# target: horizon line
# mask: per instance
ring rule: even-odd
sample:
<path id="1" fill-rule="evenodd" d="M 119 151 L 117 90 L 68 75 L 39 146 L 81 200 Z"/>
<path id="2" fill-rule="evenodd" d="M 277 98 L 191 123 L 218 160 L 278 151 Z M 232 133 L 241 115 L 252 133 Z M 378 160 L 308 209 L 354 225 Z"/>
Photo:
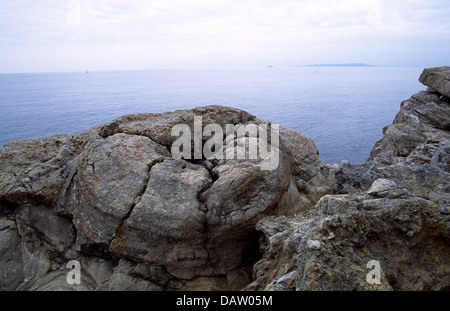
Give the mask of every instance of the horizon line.
<path id="1" fill-rule="evenodd" d="M 91 70 L 87 69 L 83 70 L 73 70 L 51 71 L 35 71 L 13 72 L 0 72 L 0 75 L 15 74 L 47 74 L 70 73 L 81 73 L 88 74 L 92 72 L 109 72 L 132 71 L 166 70 L 189 69 L 209 69 L 232 68 L 268 68 L 272 69 L 277 68 L 291 68 L 312 67 L 333 68 L 331 67 L 350 68 L 422 68 L 441 67 L 439 66 L 429 66 L 407 65 L 387 65 L 383 66 L 375 65 L 370 65 L 363 63 L 345 63 L 341 64 L 337 63 L 335 64 L 323 64 L 301 65 L 243 65 L 221 66 L 189 66 L 167 67 L 139 68 L 141 69 L 97 69 Z"/>

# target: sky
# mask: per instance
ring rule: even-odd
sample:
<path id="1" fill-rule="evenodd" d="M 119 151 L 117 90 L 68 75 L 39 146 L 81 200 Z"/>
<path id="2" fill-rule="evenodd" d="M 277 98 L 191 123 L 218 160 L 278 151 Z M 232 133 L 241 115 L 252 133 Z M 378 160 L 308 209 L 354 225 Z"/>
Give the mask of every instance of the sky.
<path id="1" fill-rule="evenodd" d="M 0 0 L 0 73 L 17 72 L 54 72 L 63 71 L 149 69 L 156 68 L 230 66 L 290 66 L 327 63 L 364 63 L 380 66 L 411 66 L 426 67 L 450 65 L 450 0 L 210 0 L 38 0 Z"/>

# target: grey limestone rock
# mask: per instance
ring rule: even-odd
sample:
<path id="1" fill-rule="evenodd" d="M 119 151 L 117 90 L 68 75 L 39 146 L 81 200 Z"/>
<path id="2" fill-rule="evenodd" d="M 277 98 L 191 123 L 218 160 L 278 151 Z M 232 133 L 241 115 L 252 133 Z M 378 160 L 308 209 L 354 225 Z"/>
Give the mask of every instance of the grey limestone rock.
<path id="1" fill-rule="evenodd" d="M 436 150 L 434 154 L 430 160 L 430 164 L 434 167 L 440 168 L 441 169 L 449 173 L 450 173 L 450 142 L 447 141 L 447 142 L 443 144 Z"/>
<path id="2" fill-rule="evenodd" d="M 62 275 L 67 272 L 66 263 L 74 259 L 80 261 L 87 282 L 85 289 L 200 289 L 204 288 L 240 289 L 251 281 L 251 268 L 259 256 L 258 234 L 255 228 L 258 221 L 267 215 L 292 214 L 310 209 L 322 193 L 332 191 L 333 181 L 326 165 L 319 160 L 316 147 L 310 139 L 295 131 L 281 128 L 280 135 L 278 166 L 271 170 L 262 170 L 260 164 L 267 159 L 175 159 L 171 154 L 171 146 L 176 139 L 171 132 L 172 126 L 182 123 L 195 130 L 194 117 L 202 116 L 202 128 L 209 124 L 218 124 L 226 134 L 227 125 L 242 126 L 249 124 L 272 124 L 237 109 L 217 105 L 160 114 L 144 114 L 124 116 L 103 125 L 72 135 L 59 135 L 43 139 L 8 142 L 0 152 L 1 181 L 0 186 L 0 200 L 8 206 L 5 210 L 15 229 L 5 236 L 5 248 L 15 247 L 18 274 L 6 286 L 27 290 L 67 288 Z M 111 270 L 112 262 L 130 262 L 128 269 Z M 237 136 L 237 142 L 247 144 L 245 136 Z M 324 181 L 329 183 L 320 189 L 316 187 Z"/>
<path id="3" fill-rule="evenodd" d="M 18 233 L 17 227 L 14 221 L 5 217 L 0 217 L 0 261 L 1 265 L 0 272 L 0 290 L 15 290 L 22 283 L 24 278 L 23 273 L 24 264 L 22 258 L 20 243 L 20 237 Z"/>
<path id="4" fill-rule="evenodd" d="M 440 67 L 428 68 L 424 69 L 424 70 L 419 78 L 420 82 L 430 87 L 445 96 L 450 97 L 450 67 Z"/>

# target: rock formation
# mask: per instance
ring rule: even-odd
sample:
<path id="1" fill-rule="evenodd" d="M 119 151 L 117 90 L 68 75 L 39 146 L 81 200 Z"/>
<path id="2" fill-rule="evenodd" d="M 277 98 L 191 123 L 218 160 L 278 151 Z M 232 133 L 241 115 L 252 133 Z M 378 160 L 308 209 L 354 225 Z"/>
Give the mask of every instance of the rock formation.
<path id="1" fill-rule="evenodd" d="M 449 82 L 450 78 L 450 67 L 441 67 L 429 68 L 425 69 L 418 80 L 429 87 L 428 91 L 437 92 L 443 95 L 443 96 L 450 97 L 450 86 Z"/>
<path id="2" fill-rule="evenodd" d="M 0 151 L 0 290 L 198 290 L 441 290 L 450 288 L 450 141 L 450 111 L 448 67 L 425 69 L 420 79 L 431 88 L 403 102 L 393 124 L 383 129 L 384 137 L 376 143 L 366 163 L 330 165 L 321 162 L 313 141 L 296 131 L 280 127 L 279 164 L 275 170 L 262 170 L 260 164 L 268 159 L 175 159 L 170 152 L 176 138 L 170 134 L 175 124 L 185 124 L 194 129 L 194 116 L 202 116 L 203 125 L 218 124 L 226 133 L 226 125 L 245 126 L 250 124 L 274 126 L 270 123 L 241 110 L 219 106 L 209 106 L 160 114 L 128 115 L 76 134 L 9 142 Z M 67 279 L 71 259 L 80 262 L 81 284 L 68 284 Z M 376 281 L 368 280 L 373 264 L 379 265 Z M 248 138 L 237 135 L 236 140 L 248 145 Z"/>

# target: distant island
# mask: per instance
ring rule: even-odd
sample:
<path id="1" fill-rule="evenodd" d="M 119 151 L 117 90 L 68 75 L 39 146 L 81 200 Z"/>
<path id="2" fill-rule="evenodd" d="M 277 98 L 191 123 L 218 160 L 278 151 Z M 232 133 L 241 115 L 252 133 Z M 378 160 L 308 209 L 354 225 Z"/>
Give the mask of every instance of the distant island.
<path id="1" fill-rule="evenodd" d="M 321 64 L 305 65 L 301 65 L 295 67 L 376 67 L 376 66 L 363 63 L 347 63 L 345 64 Z"/>

